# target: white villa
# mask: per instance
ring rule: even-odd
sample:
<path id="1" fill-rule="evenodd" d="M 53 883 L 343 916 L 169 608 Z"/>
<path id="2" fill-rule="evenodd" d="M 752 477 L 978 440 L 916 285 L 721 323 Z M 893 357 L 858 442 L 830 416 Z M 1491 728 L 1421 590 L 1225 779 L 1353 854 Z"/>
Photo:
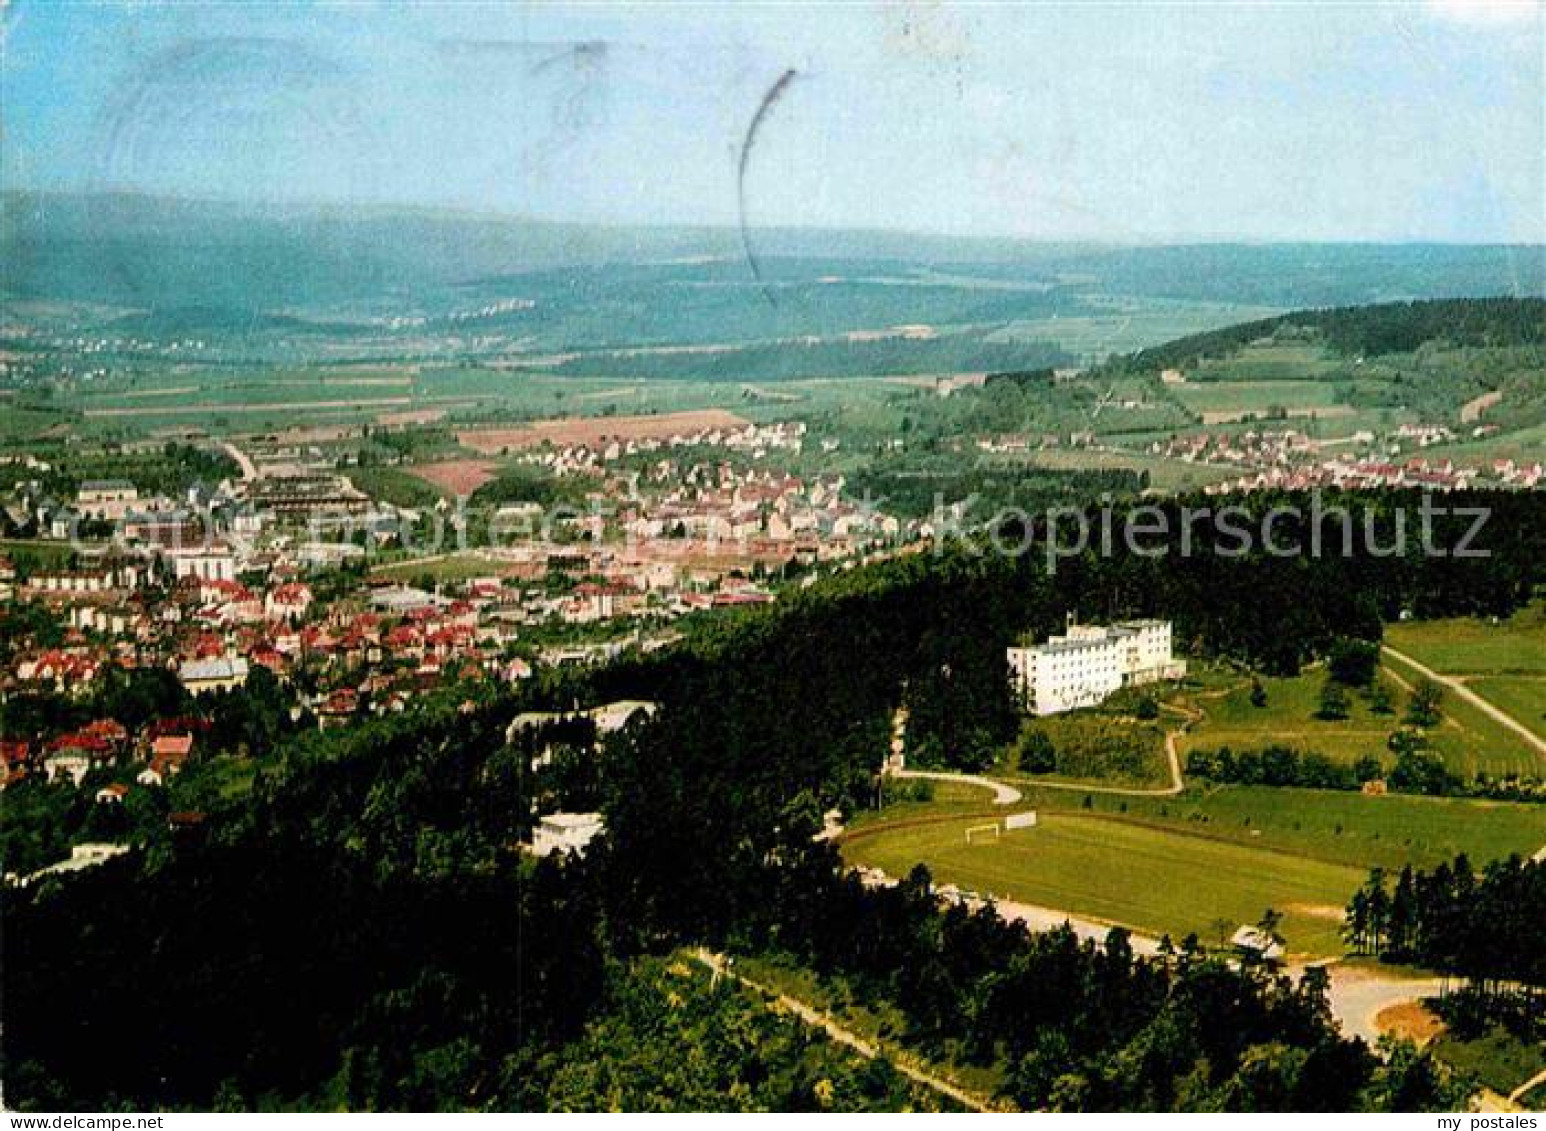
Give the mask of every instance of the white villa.
<path id="1" fill-rule="evenodd" d="M 1121 622 L 1111 626 L 1083 626 L 1070 624 L 1065 635 L 1052 637 L 1043 644 L 1008 648 L 1007 657 L 1016 691 L 1025 707 L 1033 714 L 1046 715 L 1097 705 L 1113 692 L 1123 687 L 1179 678 L 1186 673 L 1185 661 L 1173 658 L 1171 622 L 1150 619 Z"/>

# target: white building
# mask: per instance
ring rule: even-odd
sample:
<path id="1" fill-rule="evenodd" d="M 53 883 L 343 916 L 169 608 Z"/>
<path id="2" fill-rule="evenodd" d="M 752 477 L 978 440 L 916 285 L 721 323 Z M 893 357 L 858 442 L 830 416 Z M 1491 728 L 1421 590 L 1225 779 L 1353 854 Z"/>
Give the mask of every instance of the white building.
<path id="1" fill-rule="evenodd" d="M 109 843 L 82 843 L 72 847 L 70 857 L 23 877 L 13 877 L 8 874 L 7 879 L 12 880 L 19 886 L 26 886 L 42 878 L 84 870 L 101 864 L 114 857 L 129 852 L 129 845 Z"/>
<path id="2" fill-rule="evenodd" d="M 200 581 L 234 581 L 237 573 L 237 559 L 231 549 L 222 545 L 213 545 L 208 547 L 194 548 L 176 551 L 168 555 L 175 579 L 193 578 Z"/>
<path id="3" fill-rule="evenodd" d="M 1035 646 L 1011 647 L 1006 654 L 1017 694 L 1030 713 L 1044 715 L 1097 705 L 1118 688 L 1183 677 L 1186 663 L 1173 657 L 1171 623 L 1165 620 L 1136 620 L 1108 626 L 1069 626 L 1067 633 Z"/>
<path id="4" fill-rule="evenodd" d="M 539 856 L 547 856 L 557 852 L 574 852 L 581 855 L 592 839 L 604 829 L 604 822 L 601 813 L 578 813 L 556 812 L 539 818 L 533 831 L 532 854 Z"/>
<path id="5" fill-rule="evenodd" d="M 246 681 L 249 671 L 248 661 L 242 657 L 219 657 L 185 662 L 179 670 L 178 675 L 185 688 L 195 696 L 211 691 L 224 690 L 242 686 Z"/>

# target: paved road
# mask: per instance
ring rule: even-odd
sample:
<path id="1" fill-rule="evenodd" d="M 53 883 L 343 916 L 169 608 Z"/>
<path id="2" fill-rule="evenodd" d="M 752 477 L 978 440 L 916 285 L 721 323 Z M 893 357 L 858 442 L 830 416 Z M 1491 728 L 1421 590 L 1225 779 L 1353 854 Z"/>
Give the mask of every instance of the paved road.
<path id="1" fill-rule="evenodd" d="M 729 977 L 741 984 L 777 1001 L 786 1010 L 808 1025 L 823 1030 L 829 1038 L 867 1059 L 874 1059 L 883 1054 L 878 1045 L 843 1026 L 826 1014 L 805 1002 L 737 973 L 723 955 L 701 948 L 695 954 L 699 962 L 721 976 Z M 973 1111 L 982 1112 L 997 1110 L 985 1100 L 936 1075 L 891 1054 L 887 1054 L 894 1067 L 904 1075 Z"/>

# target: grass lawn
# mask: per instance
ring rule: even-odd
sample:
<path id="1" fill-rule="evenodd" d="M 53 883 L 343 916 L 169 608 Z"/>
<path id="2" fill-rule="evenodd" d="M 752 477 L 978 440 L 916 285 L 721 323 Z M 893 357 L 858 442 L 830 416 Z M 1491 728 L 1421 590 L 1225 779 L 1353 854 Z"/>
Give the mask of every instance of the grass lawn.
<path id="1" fill-rule="evenodd" d="M 1261 848 L 1121 821 L 1093 813 L 1046 812 L 1037 827 L 966 845 L 963 832 L 979 818 L 965 817 L 889 829 L 882 825 L 844 844 L 845 857 L 900 877 L 921 861 L 927 863 L 938 879 L 1002 898 L 1018 900 L 1130 926 L 1148 934 L 1170 933 L 1176 940 L 1195 930 L 1207 942 L 1218 942 L 1239 924 L 1254 923 L 1269 906 L 1285 912 L 1283 931 L 1292 952 L 1319 956 L 1340 953 L 1340 910 L 1365 877 L 1364 869 L 1282 854 Z"/>
<path id="2" fill-rule="evenodd" d="M 1330 722 L 1315 717 L 1325 676 L 1324 669 L 1311 669 L 1291 678 L 1260 677 L 1268 698 L 1264 707 L 1251 704 L 1249 680 L 1235 676 L 1226 694 L 1191 697 L 1188 702 L 1204 711 L 1205 719 L 1190 729 L 1177 743 L 1182 752 L 1198 748 L 1214 749 L 1226 745 L 1238 750 L 1275 743 L 1318 752 L 1349 763 L 1366 754 L 1378 755 L 1385 751 L 1388 736 L 1399 724 L 1399 714 L 1405 707 L 1405 694 L 1398 686 L 1391 685 L 1395 713 L 1382 716 L 1371 711 L 1362 696 L 1351 694 L 1349 718 Z"/>
<path id="3" fill-rule="evenodd" d="M 1399 727 L 1410 697 L 1406 687 L 1422 677 L 1409 666 L 1388 656 L 1382 677 L 1391 693 L 1393 714 L 1375 714 L 1361 694 L 1351 693 L 1349 718 L 1330 722 L 1315 717 L 1325 673 L 1323 669 L 1311 669 L 1291 678 L 1261 677 L 1268 703 L 1260 708 L 1250 703 L 1249 682 L 1239 676 L 1224 695 L 1183 691 L 1177 701 L 1203 711 L 1205 717 L 1178 740 L 1179 750 L 1230 748 L 1238 750 L 1279 743 L 1349 763 L 1366 754 L 1381 757 L 1388 766 L 1394 762 L 1386 747 L 1389 735 Z M 1444 722 L 1429 732 L 1429 741 L 1453 772 L 1468 780 L 1480 771 L 1497 777 L 1512 774 L 1539 776 L 1546 770 L 1538 753 L 1521 738 L 1451 692 L 1443 703 Z M 1520 717 L 1527 726 L 1541 726 L 1545 702 L 1528 718 Z M 1515 695 L 1546 694 L 1545 680 L 1538 688 L 1516 690 Z"/>
<path id="4" fill-rule="evenodd" d="M 854 816 L 843 852 L 850 862 L 877 866 L 896 877 L 925 862 L 941 882 L 1128 925 L 1150 934 L 1198 932 L 1207 942 L 1216 942 L 1215 921 L 1254 922 L 1269 905 L 1286 913 L 1285 932 L 1293 951 L 1323 956 L 1342 952 L 1335 915 L 1370 867 L 1433 866 L 1464 851 L 1479 866 L 1492 859 L 1532 853 L 1546 843 L 1546 810 L 1538 806 L 1472 800 L 1244 786 L 1193 787 L 1179 797 L 1128 797 L 1024 786 L 1025 801 L 1011 810 L 992 807 L 985 789 L 936 783 L 931 799 L 910 801 Z M 1036 808 L 1042 819 L 1038 827 L 966 846 L 963 830 L 1022 808 Z"/>
<path id="5" fill-rule="evenodd" d="M 1441 708 L 1443 722 L 1428 732 L 1429 742 L 1443 757 L 1450 769 L 1466 779 L 1484 771 L 1492 776 L 1523 775 L 1529 777 L 1539 777 L 1546 773 L 1546 760 L 1522 738 L 1452 692 L 1446 691 Z M 1407 665 L 1386 655 L 1386 670 L 1411 683 L 1422 677 Z"/>
<path id="6" fill-rule="evenodd" d="M 1488 701 L 1502 709 L 1518 722 L 1542 737 L 1546 737 L 1546 676 L 1487 676 L 1467 680 L 1467 686 Z"/>
<path id="7" fill-rule="evenodd" d="M 1507 620 L 1495 625 L 1485 620 L 1470 618 L 1402 622 L 1386 626 L 1386 643 L 1444 674 L 1483 675 L 1526 673 L 1546 675 L 1546 606 L 1538 602 L 1517 612 Z"/>
<path id="8" fill-rule="evenodd" d="M 1536 805 L 1390 794 L 1366 798 L 1362 793 L 1233 785 L 1193 787 L 1179 797 L 1143 798 L 1090 794 L 1090 812 L 1363 869 L 1377 865 L 1395 870 L 1407 863 L 1431 867 L 1464 851 L 1477 863 L 1518 853 L 1529 855 L 1546 843 L 1546 808 Z M 1073 791 L 1027 791 L 1027 804 L 1040 809 L 1083 809 L 1083 795 Z"/>

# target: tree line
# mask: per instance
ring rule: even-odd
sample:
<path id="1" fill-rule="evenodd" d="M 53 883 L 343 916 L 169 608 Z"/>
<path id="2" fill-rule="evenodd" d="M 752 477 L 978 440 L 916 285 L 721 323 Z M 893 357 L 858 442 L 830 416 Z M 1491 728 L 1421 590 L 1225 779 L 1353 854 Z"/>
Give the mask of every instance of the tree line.
<path id="1" fill-rule="evenodd" d="M 1490 347 L 1546 344 L 1546 298 L 1491 297 L 1429 300 L 1304 310 L 1191 335 L 1133 353 L 1111 363 L 1117 367 L 1147 372 L 1168 368 L 1190 368 L 1203 359 L 1226 358 L 1255 341 L 1286 333 L 1301 335 L 1309 331 L 1344 356 L 1408 353 L 1428 341 L 1443 341 L 1454 346 Z"/>
<path id="2" fill-rule="evenodd" d="M 1500 1020 L 1526 1040 L 1546 1038 L 1546 957 L 1539 942 L 1546 919 L 1546 862 L 1513 857 L 1488 863 L 1479 875 L 1465 855 L 1427 871 L 1404 867 L 1393 879 L 1384 869 L 1375 869 L 1348 903 L 1345 929 L 1349 944 L 1361 953 L 1378 955 L 1382 960 L 1419 965 L 1468 979 L 1447 1007 L 1472 1033 Z"/>

